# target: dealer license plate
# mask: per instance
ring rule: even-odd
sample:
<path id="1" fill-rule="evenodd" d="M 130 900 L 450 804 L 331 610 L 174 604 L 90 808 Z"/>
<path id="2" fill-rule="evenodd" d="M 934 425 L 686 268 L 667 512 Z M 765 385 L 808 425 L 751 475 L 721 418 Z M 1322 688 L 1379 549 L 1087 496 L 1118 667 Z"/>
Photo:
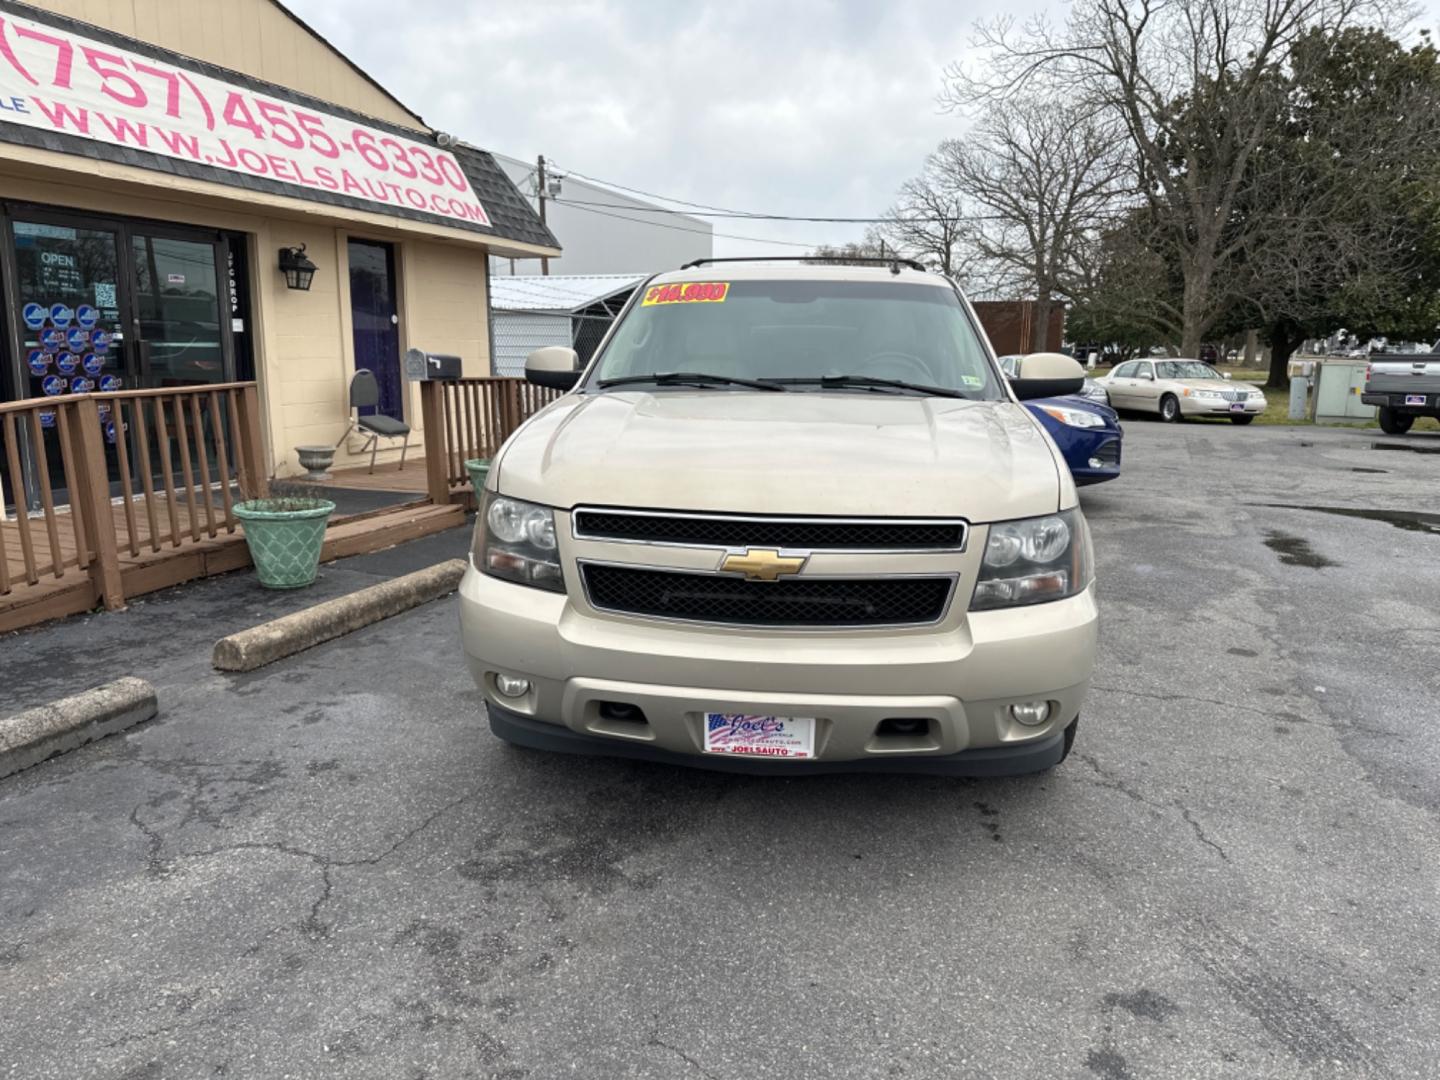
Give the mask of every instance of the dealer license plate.
<path id="1" fill-rule="evenodd" d="M 1230 412 L 1245 412 L 1245 404 L 1243 403 L 1238 402 L 1230 404 Z"/>
<path id="2" fill-rule="evenodd" d="M 1422 394 L 1407 394 L 1405 397 L 1405 403 L 1407 406 L 1412 405 L 1424 406 L 1427 401 L 1426 395 Z"/>
<path id="3" fill-rule="evenodd" d="M 705 729 L 704 750 L 708 753 L 787 759 L 808 759 L 814 756 L 815 718 L 740 714 L 706 713 L 704 717 Z"/>

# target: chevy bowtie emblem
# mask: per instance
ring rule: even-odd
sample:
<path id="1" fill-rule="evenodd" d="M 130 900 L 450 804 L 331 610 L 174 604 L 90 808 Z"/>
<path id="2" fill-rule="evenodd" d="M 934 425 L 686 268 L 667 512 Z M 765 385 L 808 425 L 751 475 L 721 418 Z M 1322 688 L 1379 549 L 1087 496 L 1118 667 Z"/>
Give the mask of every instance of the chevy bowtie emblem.
<path id="1" fill-rule="evenodd" d="M 726 556 L 719 565 L 722 571 L 744 574 L 748 580 L 774 581 L 783 575 L 797 574 L 803 568 L 807 560 L 806 556 L 783 557 L 776 549 L 748 549 L 743 553 L 733 553 Z"/>

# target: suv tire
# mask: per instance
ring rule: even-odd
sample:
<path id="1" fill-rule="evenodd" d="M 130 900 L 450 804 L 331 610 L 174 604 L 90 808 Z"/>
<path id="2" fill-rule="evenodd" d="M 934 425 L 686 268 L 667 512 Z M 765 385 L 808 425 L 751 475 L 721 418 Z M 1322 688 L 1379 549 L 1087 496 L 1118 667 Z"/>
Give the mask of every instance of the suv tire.
<path id="1" fill-rule="evenodd" d="M 1390 435 L 1401 435 L 1409 431 L 1413 424 L 1415 419 L 1413 415 L 1400 413 L 1390 407 L 1381 406 L 1378 411 L 1379 426 L 1384 433 Z"/>

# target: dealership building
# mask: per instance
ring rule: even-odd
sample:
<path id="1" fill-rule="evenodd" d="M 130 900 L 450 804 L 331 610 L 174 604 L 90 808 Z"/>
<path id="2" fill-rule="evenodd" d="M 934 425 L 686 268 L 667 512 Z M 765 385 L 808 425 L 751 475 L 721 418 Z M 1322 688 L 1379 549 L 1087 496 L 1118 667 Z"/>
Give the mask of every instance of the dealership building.
<path id="1" fill-rule="evenodd" d="M 411 450 L 423 437 L 417 388 L 401 376 L 408 348 L 460 356 L 465 375 L 490 374 L 489 260 L 560 255 L 556 240 L 490 154 L 435 131 L 274 0 L 228 0 L 217 4 L 146 0 L 50 0 L 37 6 L 0 0 L 0 344 L 0 401 L 107 390 L 256 380 L 271 468 L 283 475 L 296 471 L 296 445 L 341 443 L 337 466 L 362 446 L 349 427 L 349 384 L 357 368 L 375 372 L 381 393 L 376 410 L 414 428 Z"/>

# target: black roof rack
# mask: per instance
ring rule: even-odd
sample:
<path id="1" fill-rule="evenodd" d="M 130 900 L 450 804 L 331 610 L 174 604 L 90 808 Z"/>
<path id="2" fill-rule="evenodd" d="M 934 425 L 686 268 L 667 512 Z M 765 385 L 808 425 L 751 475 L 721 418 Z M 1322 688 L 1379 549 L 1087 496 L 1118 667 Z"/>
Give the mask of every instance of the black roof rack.
<path id="1" fill-rule="evenodd" d="M 763 256 L 704 258 L 693 260 L 681 266 L 681 270 L 690 269 L 706 265 L 721 263 L 760 262 L 792 262 L 877 265 L 890 267 L 894 273 L 898 273 L 900 265 L 922 272 L 928 272 L 927 267 L 915 260 L 898 257 L 830 256 L 823 255 L 814 256 Z"/>

